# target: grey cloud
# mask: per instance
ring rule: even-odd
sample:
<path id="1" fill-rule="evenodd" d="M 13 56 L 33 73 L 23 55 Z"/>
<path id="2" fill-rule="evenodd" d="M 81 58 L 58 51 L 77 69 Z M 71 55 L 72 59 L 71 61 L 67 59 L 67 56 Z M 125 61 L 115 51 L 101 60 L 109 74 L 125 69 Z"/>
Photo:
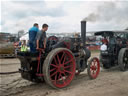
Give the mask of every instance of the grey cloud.
<path id="1" fill-rule="evenodd" d="M 43 1 L 19 1 L 17 2 L 11 2 L 7 4 L 2 4 L 1 9 L 2 7 L 2 15 L 1 13 L 2 19 L 2 23 L 4 27 L 1 27 L 3 30 L 8 31 L 14 30 L 16 33 L 18 29 L 22 29 L 24 28 L 26 30 L 30 27 L 33 22 L 39 22 L 39 24 L 41 24 L 45 22 L 44 19 L 50 19 L 48 23 L 50 24 L 49 31 L 56 32 L 71 31 L 75 29 L 78 31 L 79 29 L 80 31 L 79 26 L 74 26 L 73 22 L 66 21 L 66 19 L 74 20 L 75 18 L 79 24 L 79 20 L 81 20 L 82 16 L 84 16 L 86 15 L 86 20 L 92 22 L 89 22 L 88 27 L 89 30 L 94 30 L 115 29 L 125 29 L 128 25 L 128 2 L 104 2 L 93 2 L 87 3 L 85 2 L 85 6 L 89 4 L 89 6 L 87 7 L 79 7 L 76 5 L 80 5 L 84 3 L 84 2 L 65 2 L 61 5 L 63 6 L 59 6 L 56 8 L 53 7 L 49 8 L 47 7 L 45 2 Z M 72 14 L 71 16 L 74 16 L 73 19 L 70 16 L 70 14 Z M 86 14 L 81 14 L 83 13 L 81 12 L 86 12 Z M 78 16 L 77 18 L 77 14 L 80 14 L 81 16 Z M 69 8 L 73 9 L 72 10 L 71 12 Z M 91 10 L 94 8 L 96 11 Z M 59 17 L 62 18 L 64 19 L 59 19 Z M 79 9 L 79 11 L 75 10 L 78 9 Z M 87 13 L 88 14 L 90 15 L 87 16 Z M 61 20 L 63 21 L 65 22 L 61 22 Z M 64 27 L 65 25 L 66 27 L 66 28 Z M 93 5 L 95 6 L 90 6 Z"/>
<path id="2" fill-rule="evenodd" d="M 10 3 L 12 3 L 12 6 L 9 7 L 13 7 L 8 10 L 6 9 L 6 5 L 4 5 L 6 4 L 2 5 L 2 12 L 4 11 L 5 12 L 9 14 L 10 15 L 6 17 L 10 17 L 8 18 L 16 20 L 30 16 L 45 16 L 58 17 L 65 16 L 66 14 L 66 13 L 63 8 L 64 7 L 59 6 L 58 8 L 54 8 L 50 9 L 51 8 L 46 8 L 46 5 L 44 1 L 20 1 L 16 2 L 18 1 L 14 1 Z M 20 8 L 21 9 L 18 9 L 14 6 L 17 4 L 18 4 Z M 3 14 L 2 15 L 2 17 L 4 18 L 7 16 Z M 23 9 L 22 7 L 23 5 Z"/>
<path id="3" fill-rule="evenodd" d="M 24 0 L 20 0 L 18 1 L 13 1 L 11 2 L 15 3 L 19 4 L 18 3 L 20 4 L 24 4 L 28 5 L 28 4 L 32 5 L 36 5 L 43 4 L 46 2 L 42 0 L 28 0 L 22 1 Z"/>
<path id="4" fill-rule="evenodd" d="M 93 22 L 99 21 L 106 22 L 106 21 L 109 22 L 114 21 L 118 23 L 126 21 L 128 21 L 128 5 L 127 7 L 128 3 L 128 2 L 124 2 L 126 1 L 122 2 L 103 2 L 105 3 L 97 7 L 97 11 L 90 14 L 83 20 L 85 20 Z M 118 4 L 121 4 L 119 7 Z"/>

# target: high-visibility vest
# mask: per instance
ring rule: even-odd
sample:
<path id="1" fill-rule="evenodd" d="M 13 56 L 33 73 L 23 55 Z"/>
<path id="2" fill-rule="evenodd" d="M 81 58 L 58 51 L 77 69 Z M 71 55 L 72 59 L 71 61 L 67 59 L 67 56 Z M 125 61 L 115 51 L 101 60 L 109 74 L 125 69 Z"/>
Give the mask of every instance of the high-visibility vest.
<path id="1" fill-rule="evenodd" d="M 27 46 L 23 45 L 21 47 L 21 52 L 23 52 L 27 51 Z"/>

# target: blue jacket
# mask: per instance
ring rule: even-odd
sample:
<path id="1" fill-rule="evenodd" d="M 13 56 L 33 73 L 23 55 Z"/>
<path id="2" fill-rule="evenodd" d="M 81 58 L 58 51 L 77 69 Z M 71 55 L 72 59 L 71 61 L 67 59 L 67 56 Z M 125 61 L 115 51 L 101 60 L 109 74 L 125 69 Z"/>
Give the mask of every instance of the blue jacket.
<path id="1" fill-rule="evenodd" d="M 35 42 L 37 33 L 39 30 L 37 27 L 33 27 L 29 29 L 29 41 L 30 43 L 34 43 Z"/>

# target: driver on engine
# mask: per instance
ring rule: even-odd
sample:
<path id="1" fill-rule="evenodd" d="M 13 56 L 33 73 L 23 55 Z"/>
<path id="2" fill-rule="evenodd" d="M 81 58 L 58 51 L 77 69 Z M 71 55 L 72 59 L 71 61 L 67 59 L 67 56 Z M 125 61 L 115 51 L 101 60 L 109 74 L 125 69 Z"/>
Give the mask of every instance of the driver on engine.
<path id="1" fill-rule="evenodd" d="M 100 50 L 102 51 L 106 51 L 107 49 L 107 42 L 103 42 L 103 45 L 101 45 Z"/>
<path id="2" fill-rule="evenodd" d="M 42 27 L 42 28 L 37 34 L 36 40 L 37 38 L 36 43 L 36 48 L 37 50 L 42 49 L 44 50 L 46 47 L 46 32 L 48 29 L 48 25 L 47 24 L 43 24 Z M 44 51 L 43 50 L 43 52 L 44 52 Z"/>

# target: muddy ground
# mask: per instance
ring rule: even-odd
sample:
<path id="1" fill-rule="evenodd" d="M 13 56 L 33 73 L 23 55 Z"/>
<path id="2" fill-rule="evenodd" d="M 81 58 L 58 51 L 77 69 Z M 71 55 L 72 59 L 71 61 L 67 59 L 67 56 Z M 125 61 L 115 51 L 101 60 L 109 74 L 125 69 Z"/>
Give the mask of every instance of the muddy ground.
<path id="1" fill-rule="evenodd" d="M 0 75 L 0 96 L 128 96 L 128 71 L 124 72 L 121 72 L 117 66 L 108 70 L 104 70 L 102 69 L 98 78 L 94 80 L 90 80 L 87 74 L 86 70 L 78 76 L 76 76 L 71 84 L 67 87 L 63 89 L 57 90 L 50 87 L 47 84 L 43 83 L 39 83 L 39 84 L 27 81 L 27 80 L 22 79 L 19 73 L 7 75 Z M 10 58 L 6 59 L 0 59 L 0 72 L 14 71 L 18 70 L 19 67 L 20 69 L 20 62 L 18 59 L 14 58 Z M 93 53 L 93 56 L 98 56 L 98 53 Z"/>

